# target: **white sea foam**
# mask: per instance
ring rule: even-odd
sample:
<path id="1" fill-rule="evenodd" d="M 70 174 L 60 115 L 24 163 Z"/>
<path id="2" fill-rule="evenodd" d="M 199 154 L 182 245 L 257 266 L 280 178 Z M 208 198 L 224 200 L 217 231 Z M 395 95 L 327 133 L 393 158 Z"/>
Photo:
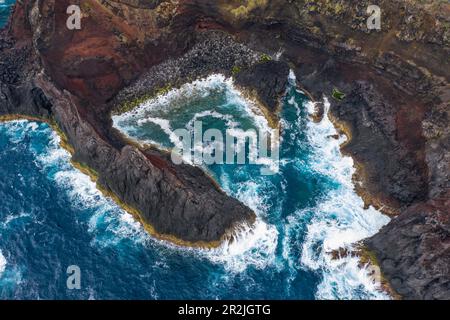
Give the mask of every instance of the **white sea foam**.
<path id="1" fill-rule="evenodd" d="M 126 129 L 126 124 L 131 120 L 142 120 L 146 119 L 148 114 L 157 110 L 166 110 L 176 108 L 179 103 L 185 101 L 186 97 L 207 97 L 211 92 L 211 90 L 223 90 L 226 83 L 224 75 L 215 74 L 203 79 L 194 81 L 194 82 L 186 84 L 177 89 L 173 89 L 166 93 L 158 96 L 143 103 L 136 108 L 128 112 L 118 115 L 113 116 L 113 122 L 116 127 L 120 129 Z"/>
<path id="2" fill-rule="evenodd" d="M 259 132 L 271 132 L 272 130 L 269 125 L 268 121 L 257 105 L 251 101 L 245 99 L 241 92 L 235 88 L 232 79 L 226 79 L 227 86 L 226 97 L 229 104 L 237 105 L 242 107 L 244 112 L 251 118 Z"/>
<path id="3" fill-rule="evenodd" d="M 246 226 L 242 226 L 234 233 L 232 241 L 223 243 L 221 247 L 206 253 L 211 261 L 222 263 L 229 272 L 244 272 L 249 265 L 257 268 L 262 269 L 275 263 L 276 259 L 276 251 L 278 240 L 278 231 L 275 226 L 267 223 L 262 220 L 268 213 L 268 207 L 264 202 L 264 196 L 260 190 L 261 185 L 254 181 L 250 180 L 239 184 L 235 192 L 229 189 L 230 185 L 227 175 L 222 175 L 221 180 L 221 184 L 226 192 L 234 195 L 239 200 L 255 212 L 258 217 L 253 227 Z"/>
<path id="4" fill-rule="evenodd" d="M 266 223 L 258 218 L 254 225 L 251 227 L 244 225 L 239 228 L 233 235 L 233 240 L 224 242 L 219 248 L 202 252 L 212 261 L 222 264 L 228 272 L 237 273 L 245 271 L 249 265 L 259 269 L 263 269 L 275 262 L 275 252 L 277 245 L 278 232 L 274 226 Z"/>
<path id="5" fill-rule="evenodd" d="M 166 93 L 158 96 L 143 103 L 136 108 L 128 112 L 118 115 L 113 116 L 113 123 L 116 128 L 129 134 L 131 128 L 129 124 L 135 122 L 139 125 L 148 121 L 155 123 L 154 116 L 148 116 L 156 111 L 175 109 L 178 107 L 179 102 L 185 102 L 186 98 L 207 97 L 213 90 L 221 90 L 225 92 L 227 103 L 241 107 L 244 112 L 253 120 L 257 129 L 263 132 L 271 132 L 271 129 L 266 118 L 255 104 L 245 99 L 241 93 L 235 88 L 232 78 L 226 78 L 221 74 L 213 74 L 204 79 L 198 80 L 184 85 L 177 89 L 173 89 Z M 194 122 L 201 117 L 210 116 L 224 119 L 227 123 L 227 127 L 233 128 L 238 125 L 233 119 L 232 115 L 224 115 L 218 112 L 210 110 L 206 110 L 198 113 L 185 125 L 190 128 Z M 167 125 L 167 123 L 163 123 L 163 130 L 170 135 Z M 160 119 L 156 124 L 162 124 Z"/>
<path id="6" fill-rule="evenodd" d="M 27 213 L 21 212 L 17 214 L 10 214 L 6 216 L 6 218 L 1 224 L 6 227 L 7 226 L 12 222 L 16 220 L 18 220 L 23 218 L 27 218 L 31 217 L 31 215 Z"/>
<path id="7" fill-rule="evenodd" d="M 56 133 L 52 132 L 50 142 L 43 153 L 36 155 L 37 162 L 47 169 L 56 168 L 55 173 L 49 178 L 54 180 L 59 187 L 67 194 L 73 207 L 82 210 L 88 209 L 94 212 L 90 218 L 88 224 L 89 228 L 88 231 L 95 235 L 93 243 L 103 246 L 109 245 L 113 245 L 126 238 L 132 239 L 137 242 L 141 242 L 146 241 L 148 237 L 142 227 L 133 217 L 118 206 L 110 199 L 105 197 L 97 188 L 96 183 L 91 180 L 89 176 L 84 174 L 73 167 L 70 163 L 70 154 L 59 145 L 60 138 Z"/>
<path id="8" fill-rule="evenodd" d="M 355 193 L 352 181 L 352 177 L 355 171 L 352 158 L 341 155 L 340 144 L 345 141 L 345 137 L 337 139 L 330 136 L 338 134 L 327 114 L 330 103 L 325 99 L 325 114 L 323 120 L 317 124 L 310 121 L 307 128 L 308 139 L 313 148 L 312 159 L 312 169 L 331 178 L 339 183 L 339 187 L 325 195 L 323 200 L 315 208 L 305 209 L 297 215 L 311 215 L 311 221 L 307 227 L 307 232 L 302 247 L 301 263 L 306 268 L 323 271 L 323 279 L 318 288 L 317 298 L 324 299 L 348 299 L 367 298 L 384 299 L 388 297 L 380 291 L 368 275 L 368 271 L 360 268 L 357 257 L 346 257 L 334 260 L 330 256 L 331 251 L 341 248 L 350 248 L 357 242 L 374 234 L 384 225 L 389 222 L 389 218 L 373 208 L 364 209 L 362 199 Z M 314 106 L 311 102 L 305 106 L 311 115 L 314 111 Z"/>
<path id="9" fill-rule="evenodd" d="M 337 139 L 334 138 L 338 133 L 328 116 L 328 112 L 330 104 L 326 97 L 324 100 L 324 116 L 321 122 L 315 123 L 310 121 L 308 124 L 308 138 L 310 143 L 313 148 L 313 152 L 311 156 L 314 160 L 313 164 L 313 168 L 322 174 L 332 177 L 340 183 L 352 189 L 353 187 L 352 177 L 355 170 L 353 160 L 350 156 L 343 156 L 340 150 L 340 145 L 346 141 L 346 136 L 342 135 Z M 314 110 L 314 104 L 310 101 L 307 105 L 307 109 L 310 115 Z"/>
<path id="10" fill-rule="evenodd" d="M 187 123 L 185 127 L 188 129 L 193 129 L 194 127 L 194 123 L 200 119 L 206 117 L 212 117 L 223 120 L 225 121 L 227 128 L 231 129 L 236 128 L 239 126 L 239 122 L 238 124 L 234 119 L 232 115 L 224 114 L 221 113 L 216 111 L 206 110 L 195 114 L 193 118 Z"/>
<path id="11" fill-rule="evenodd" d="M 205 98 L 217 89 L 225 93 L 227 103 L 242 108 L 243 114 L 247 115 L 253 121 L 256 128 L 260 133 L 267 132 L 273 136 L 273 131 L 270 127 L 265 117 L 256 105 L 252 102 L 245 99 L 242 95 L 235 87 L 231 78 L 226 78 L 221 74 L 213 74 L 204 79 L 198 80 L 184 85 L 177 89 L 173 89 L 165 94 L 158 96 L 143 103 L 135 109 L 120 115 L 113 116 L 113 120 L 114 126 L 120 130 L 128 137 L 136 140 L 140 143 L 148 143 L 155 144 L 153 140 L 137 139 L 133 134 L 136 128 L 146 123 L 152 123 L 158 125 L 169 138 L 172 144 L 180 150 L 184 144 L 175 133 L 174 130 L 179 128 L 172 128 L 170 120 L 160 115 L 161 111 L 175 110 L 184 104 L 187 99 Z M 205 110 L 197 113 L 185 124 L 185 128 L 192 129 L 196 120 L 206 117 L 212 117 L 224 120 L 227 128 L 232 130 L 228 131 L 237 135 L 240 135 L 237 129 L 239 125 L 231 114 L 223 114 L 215 110 Z M 264 157 L 253 158 L 254 163 L 267 167 L 273 172 L 277 172 L 278 168 L 276 161 L 270 158 Z M 205 146 L 195 145 L 196 156 L 213 149 L 214 145 Z M 195 164 L 200 163 L 201 158 L 193 163 L 189 154 L 184 154 L 183 159 L 188 163 Z M 155 143 L 161 147 L 164 148 L 160 143 Z"/>
<path id="12" fill-rule="evenodd" d="M 232 194 L 256 212 L 258 217 L 254 225 L 250 227 L 244 224 L 237 228 L 234 232 L 231 240 L 223 242 L 219 248 L 211 249 L 189 249 L 181 248 L 165 242 L 160 242 L 160 244 L 187 252 L 205 257 L 214 263 L 222 265 L 229 274 L 243 273 L 250 266 L 259 269 L 263 269 L 269 266 L 273 266 L 276 260 L 275 252 L 277 247 L 278 239 L 278 232 L 276 227 L 261 220 L 267 213 L 267 207 L 264 203 L 264 198 L 258 190 L 259 186 L 256 182 L 248 181 L 237 187 L 238 191 Z M 230 182 L 226 173 L 221 175 L 221 184 L 225 191 L 231 193 L 230 186 Z"/>
<path id="13" fill-rule="evenodd" d="M 27 134 L 34 131 L 38 128 L 38 124 L 35 122 L 31 122 L 24 119 L 15 120 L 2 123 L 2 126 L 6 127 L 7 129 L 5 132 L 11 142 L 17 144 L 23 141 Z"/>
<path id="14" fill-rule="evenodd" d="M 66 169 L 69 165 L 70 158 L 70 154 L 64 149 L 60 145 L 61 138 L 56 133 L 50 132 L 50 128 L 49 130 L 51 138 L 44 152 L 36 154 L 36 158 L 39 163 L 44 167 L 48 167 L 52 166 L 59 165 Z"/>
<path id="15" fill-rule="evenodd" d="M 7 263 L 6 259 L 3 255 L 1 249 L 0 251 L 0 277 L 1 279 L 2 275 L 6 269 L 6 265 Z"/>
<path id="16" fill-rule="evenodd" d="M 88 231 L 96 236 L 92 239 L 92 244 L 102 247 L 113 246 L 125 239 L 130 239 L 136 243 L 143 244 L 151 240 L 149 236 L 143 228 L 141 224 L 134 219 L 130 214 L 122 210 L 115 208 L 113 204 L 108 204 L 96 210 L 95 214 L 90 217 Z"/>
<path id="17" fill-rule="evenodd" d="M 169 138 L 172 143 L 179 148 L 182 148 L 183 145 L 179 138 L 175 133 L 173 129 L 171 128 L 170 121 L 166 119 L 154 117 L 146 117 L 148 118 L 138 120 L 137 123 L 140 127 L 143 124 L 148 123 L 152 123 L 158 125 Z M 143 141 L 148 143 L 150 141 Z"/>
<path id="18" fill-rule="evenodd" d="M 89 208 L 97 205 L 101 193 L 96 187 L 94 182 L 86 175 L 77 170 L 71 166 L 70 161 L 71 155 L 59 145 L 60 141 L 60 137 L 56 133 L 52 132 L 51 135 L 51 139 L 44 152 L 38 154 L 36 158 L 41 165 L 46 168 L 57 168 L 56 173 L 51 178 L 61 187 L 65 189 L 65 190 L 73 201 L 72 204 L 81 208 Z"/>
<path id="19" fill-rule="evenodd" d="M 226 95 L 228 103 L 234 105 L 241 106 L 244 112 L 252 121 L 258 131 L 259 134 L 266 134 L 273 139 L 279 139 L 278 143 L 282 144 L 282 137 L 278 134 L 276 134 L 276 129 L 271 128 L 266 118 L 257 105 L 251 101 L 245 99 L 240 91 L 236 89 L 231 78 L 225 80 L 227 85 Z M 257 157 L 256 153 L 251 152 L 249 156 L 251 161 L 256 164 L 264 166 L 270 169 L 271 172 L 277 173 L 279 169 L 279 159 L 275 159 L 268 157 Z M 237 126 L 228 126 L 228 132 L 233 136 L 237 138 L 244 138 L 248 135 L 243 131 L 237 130 Z M 256 147 L 251 149 L 256 151 Z"/>

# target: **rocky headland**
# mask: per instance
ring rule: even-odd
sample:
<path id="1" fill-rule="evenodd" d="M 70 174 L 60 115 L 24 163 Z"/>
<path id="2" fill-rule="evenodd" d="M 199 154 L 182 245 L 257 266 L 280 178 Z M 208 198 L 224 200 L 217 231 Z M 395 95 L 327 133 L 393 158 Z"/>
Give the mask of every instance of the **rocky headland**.
<path id="1" fill-rule="evenodd" d="M 73 150 L 73 160 L 89 170 L 103 189 L 136 214 L 155 236 L 182 244 L 202 246 L 217 246 L 240 223 L 252 223 L 256 217 L 253 212 L 238 201 L 229 197 L 200 169 L 186 165 L 174 166 L 167 154 L 152 147 L 142 148 L 126 140 L 112 127 L 111 114 L 131 108 L 144 99 L 213 72 L 219 72 L 234 77 L 236 84 L 259 102 L 274 121 L 290 68 L 295 71 L 299 85 L 319 102 L 326 95 L 331 101 L 330 114 L 336 126 L 350 138 L 341 150 L 354 158 L 357 169 L 355 187 L 368 205 L 374 205 L 394 219 L 375 236 L 365 241 L 366 248 L 372 252 L 392 288 L 404 299 L 450 299 L 450 91 L 449 30 L 450 4 L 440 1 L 379 0 L 382 11 L 381 31 L 368 30 L 366 25 L 368 1 L 351 0 L 279 1 L 255 0 L 240 1 L 174 0 L 90 0 L 78 1 L 82 11 L 82 30 L 68 30 L 66 9 L 73 2 L 64 0 L 22 0 L 17 3 L 9 23 L 0 34 L 0 115 L 31 116 L 55 122 Z M 346 95 L 341 99 L 332 98 L 334 89 Z"/>

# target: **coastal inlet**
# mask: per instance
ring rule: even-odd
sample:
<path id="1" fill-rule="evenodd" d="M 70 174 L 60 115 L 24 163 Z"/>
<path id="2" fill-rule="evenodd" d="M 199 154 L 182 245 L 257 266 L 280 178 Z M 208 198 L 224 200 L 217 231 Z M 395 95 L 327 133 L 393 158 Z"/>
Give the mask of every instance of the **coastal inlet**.
<path id="1" fill-rule="evenodd" d="M 0 172 L 3 178 L 0 184 L 0 298 L 5 299 L 315 299 L 383 299 L 388 298 L 372 280 L 357 257 L 347 256 L 336 259 L 331 253 L 340 248 L 352 248 L 353 244 L 376 233 L 389 219 L 372 208 L 364 210 L 362 201 L 354 192 L 352 183 L 353 165 L 351 158 L 343 157 L 338 148 L 344 138 L 336 139 L 336 131 L 326 115 L 318 124 L 310 120 L 315 106 L 295 86 L 295 78 L 292 72 L 280 117 L 282 130 L 279 169 L 275 175 L 260 175 L 260 165 L 213 165 L 203 167 L 228 194 L 243 202 L 257 214 L 255 225 L 236 230 L 233 241 L 223 243 L 220 247 L 211 250 L 182 248 L 150 237 L 140 224 L 99 191 L 89 177 L 81 173 L 70 164 L 70 154 L 60 147 L 60 137 L 46 124 L 23 120 L 0 123 Z M 230 80 L 219 73 L 183 86 L 147 101 L 130 111 L 113 118 L 116 127 L 136 142 L 153 144 L 166 149 L 173 147 L 173 130 L 182 127 L 189 129 L 196 120 L 202 120 L 204 128 L 268 130 L 269 123 L 257 107 L 243 97 Z M 67 290 L 65 269 L 71 265 L 80 266 L 82 281 L 80 290 Z"/>

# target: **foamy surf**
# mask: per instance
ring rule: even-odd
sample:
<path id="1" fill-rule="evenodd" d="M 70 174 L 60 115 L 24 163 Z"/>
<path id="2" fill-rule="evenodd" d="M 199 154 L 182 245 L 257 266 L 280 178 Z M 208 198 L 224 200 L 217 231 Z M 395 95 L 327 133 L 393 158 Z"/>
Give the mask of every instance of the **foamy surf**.
<path id="1" fill-rule="evenodd" d="M 205 98 L 215 91 L 219 91 L 225 93 L 226 99 L 226 105 L 234 105 L 239 107 L 246 115 L 252 119 L 257 129 L 262 132 L 272 132 L 267 120 L 258 107 L 252 102 L 244 98 L 242 94 L 234 85 L 232 78 L 227 78 L 221 74 L 213 74 L 204 79 L 198 80 L 184 85 L 177 89 L 173 89 L 166 93 L 158 96 L 143 103 L 134 109 L 130 111 L 112 117 L 114 126 L 129 136 L 133 137 L 133 131 L 136 127 L 148 122 L 159 124 L 169 137 L 174 133 L 167 119 L 162 117 L 161 114 L 167 116 L 167 112 L 173 112 L 180 109 L 187 99 Z M 194 121 L 207 116 L 223 119 L 227 124 L 227 128 L 237 128 L 239 125 L 232 116 L 215 111 L 209 110 L 205 110 L 195 114 L 191 120 L 186 125 L 187 129 L 193 127 Z"/>
<path id="2" fill-rule="evenodd" d="M 35 122 L 31 122 L 27 120 L 23 119 L 14 120 L 2 123 L 0 124 L 6 129 L 4 132 L 9 138 L 9 140 L 15 144 L 18 144 L 23 141 L 26 136 L 38 128 L 38 124 Z"/>
<path id="3" fill-rule="evenodd" d="M 161 118 L 155 117 L 146 117 L 148 118 L 138 120 L 137 122 L 138 126 L 142 126 L 144 124 L 148 123 L 152 123 L 160 127 L 163 132 L 168 136 L 170 140 L 173 145 L 179 148 L 181 148 L 183 145 L 180 141 L 179 137 L 176 135 L 174 131 L 171 127 L 169 120 Z M 146 140 L 143 142 L 148 143 L 154 143 L 154 141 L 152 140 Z M 131 137 L 130 135 L 127 136 Z"/>
<path id="4" fill-rule="evenodd" d="M 15 222 L 24 219 L 31 219 L 31 215 L 27 213 L 21 212 L 17 213 L 14 213 L 8 214 L 4 220 L 0 222 L 1 229 L 5 229 Z"/>
<path id="5" fill-rule="evenodd" d="M 3 274 L 6 269 L 6 265 L 7 263 L 6 259 L 3 254 L 1 250 L 0 251 L 0 279 L 1 279 Z"/>
<path id="6" fill-rule="evenodd" d="M 195 114 L 193 118 L 187 123 L 185 127 L 188 129 L 193 129 L 194 127 L 195 122 L 201 119 L 201 118 L 210 117 L 215 117 L 213 118 L 224 120 L 226 123 L 227 128 L 232 129 L 236 129 L 239 125 L 239 123 L 235 121 L 234 117 L 231 115 L 225 114 L 215 111 L 206 110 Z"/>
<path id="7" fill-rule="evenodd" d="M 222 263 L 227 270 L 235 273 L 244 271 L 248 266 L 252 266 L 261 269 L 274 264 L 276 260 L 276 256 L 275 252 L 278 244 L 278 237 L 279 233 L 276 227 L 263 221 L 262 218 L 267 216 L 268 212 L 268 208 L 264 201 L 264 197 L 259 190 L 261 186 L 257 182 L 250 180 L 239 184 L 234 193 L 230 188 L 229 179 L 227 175 L 221 175 L 220 180 L 223 187 L 226 192 L 235 197 L 255 212 L 258 218 L 253 226 L 243 225 L 234 232 L 232 241 L 223 242 L 222 247 L 207 255 L 212 261 Z"/>
<path id="8" fill-rule="evenodd" d="M 121 209 L 109 199 L 105 198 L 88 176 L 73 168 L 70 162 L 70 154 L 59 145 L 61 138 L 48 127 L 48 134 L 52 137 L 42 154 L 36 154 L 37 161 L 45 168 L 54 173 L 49 177 L 69 196 L 71 205 L 80 210 L 88 210 L 93 213 L 88 219 L 88 230 L 93 236 L 92 245 L 103 247 L 117 245 L 122 239 L 130 239 L 139 244 L 154 246 L 163 246 L 172 250 L 188 252 L 208 258 L 211 262 L 222 264 L 227 271 L 234 272 L 242 272 L 250 265 L 261 269 L 275 259 L 274 253 L 277 242 L 277 232 L 275 227 L 268 225 L 259 219 L 253 227 L 242 226 L 235 231 L 231 241 L 226 241 L 218 248 L 213 250 L 191 249 L 182 248 L 163 241 L 152 239 L 138 222 L 129 214 Z M 19 129 L 28 128 L 36 129 L 34 125 L 28 125 L 23 121 Z M 246 199 L 253 199 L 253 196 Z"/>
<path id="9" fill-rule="evenodd" d="M 155 98 L 148 100 L 132 110 L 122 114 L 113 116 L 113 122 L 115 127 L 126 129 L 126 123 L 132 120 L 142 120 L 146 119 L 149 112 L 160 111 L 158 112 L 176 109 L 181 104 L 185 102 L 186 97 L 194 98 L 199 97 L 205 97 L 209 95 L 212 90 L 223 90 L 226 84 L 224 75 L 215 74 L 203 79 L 194 81 L 194 82 L 186 84 L 177 89 L 173 89 L 164 94 L 157 95 Z"/>
<path id="10" fill-rule="evenodd" d="M 227 78 L 221 74 L 213 74 L 204 79 L 197 80 L 146 101 L 134 109 L 119 115 L 113 116 L 113 125 L 127 137 L 141 144 L 152 144 L 166 150 L 176 147 L 179 151 L 183 145 L 175 131 L 179 129 L 189 129 L 193 135 L 195 122 L 213 118 L 223 121 L 228 133 L 235 138 L 246 138 L 246 131 L 242 130 L 240 121 L 231 114 L 227 113 L 229 107 L 238 108 L 240 117 L 250 119 L 256 132 L 269 134 L 273 136 L 274 132 L 263 114 L 256 104 L 244 98 L 234 85 L 232 78 Z M 203 107 L 195 106 L 198 110 L 193 112 L 190 120 L 180 124 L 178 117 L 183 118 L 190 111 L 185 109 L 188 102 L 212 97 L 217 99 L 216 94 L 223 95 L 225 101 L 216 101 L 217 105 Z M 195 144 L 193 147 L 194 159 L 191 153 L 183 153 L 182 157 L 185 162 L 195 166 L 204 161 L 197 156 L 208 152 L 214 148 L 220 148 L 219 141 L 212 144 Z M 277 164 L 269 158 L 252 156 L 249 160 L 276 173 L 278 169 Z M 159 141 L 154 130 L 144 126 L 150 123 L 157 126 L 165 135 L 167 141 Z"/>
<path id="11" fill-rule="evenodd" d="M 243 225 L 238 228 L 232 235 L 232 240 L 224 242 L 219 248 L 202 252 L 212 262 L 221 264 L 228 272 L 235 273 L 239 273 L 243 272 L 250 266 L 261 269 L 274 264 L 275 260 L 275 252 L 277 245 L 278 232 L 275 227 L 266 223 L 258 218 L 253 226 Z"/>
<path id="12" fill-rule="evenodd" d="M 70 162 L 71 155 L 60 146 L 60 137 L 49 128 L 47 130 L 50 136 L 50 140 L 45 149 L 36 155 L 37 162 L 50 173 L 48 178 L 54 181 L 63 192 L 69 197 L 71 206 L 82 212 L 86 211 L 93 212 L 88 221 L 88 230 L 94 237 L 91 244 L 102 246 L 114 245 L 124 239 L 131 239 L 137 243 L 143 243 L 149 238 L 142 226 L 128 213 L 123 210 L 110 199 L 105 197 L 98 189 L 95 182 L 93 182 L 89 176 L 84 174 L 73 167 Z"/>
<path id="13" fill-rule="evenodd" d="M 219 248 L 208 250 L 179 247 L 170 243 L 150 238 L 141 225 L 109 199 L 104 197 L 89 178 L 69 165 L 70 155 L 59 146 L 59 137 L 46 128 L 51 137 L 47 148 L 38 147 L 35 151 L 37 164 L 70 200 L 70 205 L 77 209 L 76 224 L 83 223 L 92 237 L 91 246 L 119 250 L 125 247 L 130 258 L 148 254 L 152 257 L 143 268 L 156 272 L 178 272 L 171 266 L 178 266 L 179 259 L 188 259 L 191 272 L 211 270 L 203 276 L 211 282 L 205 288 L 218 298 L 225 296 L 213 291 L 219 287 L 225 290 L 241 281 L 244 297 L 255 297 L 255 290 L 270 297 L 283 298 L 303 298 L 303 290 L 298 285 L 311 286 L 306 298 L 314 296 L 318 299 L 383 299 L 387 298 L 359 264 L 358 258 L 350 256 L 332 260 L 331 251 L 341 248 L 352 248 L 353 243 L 373 235 L 388 219 L 372 208 L 364 211 L 362 201 L 353 190 L 352 175 L 354 171 L 352 159 L 341 155 L 339 146 L 346 138 L 334 139 L 336 131 L 326 115 L 319 124 L 309 121 L 304 114 L 314 112 L 313 103 L 303 103 L 298 91 L 291 88 L 292 97 L 287 97 L 287 108 L 292 108 L 281 121 L 284 132 L 284 157 L 280 162 L 282 170 L 276 175 L 269 177 L 259 176 L 251 167 L 243 166 L 232 169 L 222 166 L 213 171 L 219 183 L 228 194 L 237 198 L 257 213 L 257 219 L 254 226 L 243 225 L 234 232 L 232 240 L 224 242 Z M 229 80 L 218 76 L 212 79 L 169 92 L 164 101 L 154 101 L 146 104 L 138 117 L 133 118 L 136 128 L 140 126 L 164 131 L 164 125 L 169 137 L 174 126 L 169 122 L 170 109 L 186 105 L 186 98 L 193 94 L 201 98 L 208 98 L 212 91 L 219 90 L 227 95 L 224 103 L 223 96 L 213 101 L 220 101 L 224 110 L 202 110 L 184 115 L 183 122 L 189 129 L 196 120 L 207 118 L 213 123 L 224 124 L 226 128 L 239 128 L 242 124 L 242 116 L 256 128 L 266 128 L 268 122 L 239 93 L 228 86 Z M 20 143 L 26 135 L 36 129 L 36 124 L 25 122 L 15 122 L 10 133 L 14 142 Z M 295 190 L 297 181 L 314 179 L 320 187 L 317 191 L 307 189 Z M 300 192 L 311 192 L 312 204 L 308 205 Z M 164 291 L 156 285 L 150 295 L 157 298 Z M 8 264 L 2 280 L 9 278 L 10 268 Z M 289 78 L 290 85 L 295 85 L 295 76 L 292 72 Z M 232 116 L 223 111 L 235 111 Z M 167 262 L 173 258 L 177 261 L 172 264 Z M 305 278 L 301 277 L 305 271 L 309 276 Z M 193 292 L 192 297 L 198 296 L 198 292 Z M 257 279 L 256 274 L 264 276 Z"/>
<path id="14" fill-rule="evenodd" d="M 329 177 L 340 184 L 336 189 L 323 196 L 323 200 L 315 208 L 307 209 L 298 214 L 311 216 L 311 220 L 307 227 L 307 232 L 302 247 L 301 263 L 304 267 L 314 270 L 321 270 L 323 274 L 323 279 L 318 288 L 316 295 L 317 299 L 359 299 L 363 298 L 378 299 L 388 299 L 387 295 L 380 291 L 379 284 L 373 282 L 365 269 L 360 267 L 357 257 L 344 257 L 337 259 L 332 259 L 331 252 L 340 248 L 351 248 L 357 242 L 371 236 L 389 222 L 389 218 L 373 208 L 364 209 L 364 203 L 354 190 L 352 178 L 355 171 L 352 158 L 341 155 L 340 145 L 346 138 L 342 136 L 338 139 L 332 138 L 337 132 L 328 116 L 329 101 L 325 99 L 325 115 L 320 123 L 309 122 L 307 128 L 308 139 L 313 148 L 313 152 L 310 156 L 313 170 Z M 314 113 L 314 106 L 311 102 L 306 105 L 309 114 Z"/>

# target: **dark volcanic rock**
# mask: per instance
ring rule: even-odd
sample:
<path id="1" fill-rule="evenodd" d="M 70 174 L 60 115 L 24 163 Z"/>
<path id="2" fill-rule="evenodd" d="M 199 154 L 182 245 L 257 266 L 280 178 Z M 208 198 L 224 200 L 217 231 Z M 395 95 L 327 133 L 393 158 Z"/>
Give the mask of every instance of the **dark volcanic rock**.
<path id="1" fill-rule="evenodd" d="M 450 300 L 450 193 L 437 199 L 411 206 L 385 227 L 376 235 L 366 241 L 367 246 L 376 253 L 384 273 L 389 275 L 392 285 L 400 295 L 408 299 L 433 299 Z"/>
<path id="2" fill-rule="evenodd" d="M 14 47 L 14 41 L 6 35 L 0 33 L 0 115 L 13 114 L 23 114 L 37 116 L 47 118 L 51 113 L 51 109 L 52 105 L 43 92 L 35 82 L 35 72 L 29 69 L 29 62 L 32 56 L 29 46 Z"/>
<path id="3" fill-rule="evenodd" d="M 280 98 L 285 92 L 287 86 L 289 71 L 289 67 L 286 62 L 270 61 L 258 63 L 237 73 L 234 78 L 237 85 L 248 90 L 254 91 L 261 103 L 268 108 L 270 112 L 275 113 L 280 105 Z"/>
<path id="4" fill-rule="evenodd" d="M 395 138 L 395 107 L 391 105 L 367 82 L 358 82 L 348 88 L 349 92 L 343 102 L 337 102 L 331 112 L 332 117 L 349 128 L 352 139 L 343 147 L 343 151 L 353 156 L 358 163 L 364 164 L 364 174 L 367 175 L 366 179 L 371 181 L 370 194 L 374 196 L 388 194 L 390 198 L 383 199 L 383 203 L 389 204 L 389 200 L 393 200 L 392 207 L 407 205 L 426 199 L 428 191 L 427 174 L 424 164 L 416 160 L 414 155 L 408 154 L 408 150 L 402 147 Z"/>
<path id="5" fill-rule="evenodd" d="M 213 73 L 218 73 L 223 74 L 228 77 L 232 77 L 232 71 L 235 66 L 242 68 L 248 68 L 257 62 L 261 54 L 234 40 L 232 36 L 223 31 L 215 30 L 200 33 L 196 35 L 196 43 L 190 50 L 181 56 L 169 59 L 144 71 L 137 80 L 119 92 L 111 104 L 113 108 L 119 108 L 124 103 L 155 93 L 159 88 L 175 87 L 179 87 L 187 82 L 206 77 Z"/>

